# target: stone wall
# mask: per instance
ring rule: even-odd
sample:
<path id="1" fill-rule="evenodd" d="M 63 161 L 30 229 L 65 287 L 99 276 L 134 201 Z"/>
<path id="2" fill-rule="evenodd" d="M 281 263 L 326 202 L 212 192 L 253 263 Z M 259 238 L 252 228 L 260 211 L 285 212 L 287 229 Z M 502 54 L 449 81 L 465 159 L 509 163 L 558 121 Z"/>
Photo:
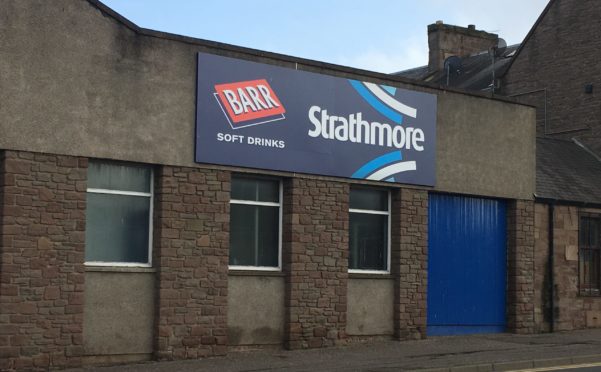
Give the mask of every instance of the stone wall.
<path id="1" fill-rule="evenodd" d="M 536 332 L 549 332 L 551 328 L 550 323 L 551 316 L 550 311 L 551 302 L 550 287 L 551 283 L 549 267 L 549 208 L 546 204 L 535 203 L 535 243 L 534 266 L 534 297 L 533 301 L 534 309 L 534 326 Z"/>
<path id="2" fill-rule="evenodd" d="M 534 205 L 533 201 L 516 200 L 508 202 L 507 213 L 507 239 L 508 243 L 507 260 L 508 275 L 507 304 L 507 330 L 515 333 L 534 333 L 534 271 Z"/>
<path id="3" fill-rule="evenodd" d="M 87 160 L 75 157 L 46 155 L 23 152 L 4 151 L 0 153 L 0 332 L 0 369 L 25 369 L 79 366 L 83 352 L 82 339 L 84 279 L 84 265 L 86 186 Z"/>
<path id="4" fill-rule="evenodd" d="M 578 255 L 579 233 L 579 214 L 583 212 L 594 213 L 601 213 L 601 210 L 586 209 L 573 206 L 556 206 L 554 216 L 554 263 L 555 305 L 554 309 L 555 323 L 555 331 L 581 329 L 591 327 L 601 327 L 601 297 L 579 295 L 579 267 Z"/>
<path id="5" fill-rule="evenodd" d="M 84 281 L 86 159 L 21 152 L 3 151 L 0 158 L 0 273 L 2 298 L 0 305 L 0 367 L 6 369 L 47 368 L 81 365 L 84 351 L 82 344 Z M 154 352 L 157 359 L 181 359 L 225 355 L 228 347 L 228 279 L 230 171 L 182 167 L 160 166 L 155 169 L 153 265 L 156 270 L 156 305 Z M 284 286 L 283 316 L 284 344 L 289 349 L 326 347 L 347 342 L 349 183 L 312 178 L 295 178 L 284 179 L 282 262 Z M 426 328 L 428 205 L 428 191 L 403 187 L 392 191 L 391 226 L 391 272 L 389 280 L 394 281 L 393 332 L 396 339 L 417 339 L 425 337 Z M 538 330 L 541 304 L 540 275 L 531 271 L 536 260 L 543 259 L 534 253 L 534 204 L 529 201 L 511 201 L 508 210 L 508 257 L 509 277 L 508 304 L 509 330 L 522 333 Z M 577 210 L 567 206 L 556 215 L 558 277 L 576 278 L 577 261 L 573 261 L 573 247 L 577 242 Z M 578 298 L 572 278 L 558 284 L 558 294 L 588 312 L 567 311 L 571 305 L 563 304 L 557 321 L 564 329 L 581 328 L 600 307 L 596 298 Z M 540 238 L 542 225 L 537 223 L 536 236 Z M 537 207 L 537 217 L 545 211 Z M 543 251 L 539 243 L 535 252 Z"/>
<path id="6" fill-rule="evenodd" d="M 155 199 L 155 225 L 154 258 L 158 272 L 157 289 L 156 341 L 155 352 L 158 359 L 180 359 L 224 355 L 227 351 L 227 305 L 228 281 L 230 172 L 222 171 L 163 166 L 156 174 Z"/>
<path id="7" fill-rule="evenodd" d="M 404 189 L 394 192 L 392 202 L 391 272 L 395 278 L 394 315 L 394 336 L 399 339 L 416 339 L 425 338 L 426 334 L 427 281 L 428 227 L 428 192 L 423 190 Z"/>
<path id="8" fill-rule="evenodd" d="M 347 292 L 348 270 L 349 184 L 338 182 L 294 178 L 286 181 L 284 186 L 283 249 L 283 269 L 286 276 L 285 310 L 285 344 L 288 349 L 313 348 L 335 345 L 346 338 Z"/>

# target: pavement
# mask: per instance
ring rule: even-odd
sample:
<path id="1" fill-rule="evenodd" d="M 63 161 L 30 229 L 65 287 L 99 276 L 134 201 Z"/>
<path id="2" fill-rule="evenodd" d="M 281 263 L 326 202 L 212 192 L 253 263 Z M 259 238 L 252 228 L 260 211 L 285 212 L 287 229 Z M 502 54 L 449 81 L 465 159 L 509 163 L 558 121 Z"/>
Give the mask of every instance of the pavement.
<path id="1" fill-rule="evenodd" d="M 501 334 L 435 337 L 417 341 L 400 341 L 385 340 L 351 344 L 332 348 L 288 351 L 277 348 L 239 351 L 232 351 L 225 357 L 169 362 L 149 362 L 116 366 L 73 369 L 68 371 L 97 371 L 101 372 L 122 371 L 158 372 L 165 371 L 214 371 L 225 372 L 244 371 L 248 372 L 273 371 L 313 372 L 318 371 L 359 371 L 380 372 L 421 370 L 425 372 L 462 371 L 506 371 L 575 364 L 589 364 L 601 362 L 601 329 L 586 330 L 530 335 Z M 595 370 L 601 371 L 601 367 L 591 367 Z"/>

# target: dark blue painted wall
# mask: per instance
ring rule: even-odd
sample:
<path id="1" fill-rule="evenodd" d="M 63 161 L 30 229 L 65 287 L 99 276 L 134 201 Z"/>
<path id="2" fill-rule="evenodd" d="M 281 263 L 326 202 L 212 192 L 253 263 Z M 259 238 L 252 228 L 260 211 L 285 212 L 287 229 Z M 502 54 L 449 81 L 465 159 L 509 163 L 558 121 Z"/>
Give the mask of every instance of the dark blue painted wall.
<path id="1" fill-rule="evenodd" d="M 447 195 L 431 194 L 429 204 L 428 324 L 427 335 L 438 335 L 504 332 L 506 323 L 506 207 L 504 201 Z"/>

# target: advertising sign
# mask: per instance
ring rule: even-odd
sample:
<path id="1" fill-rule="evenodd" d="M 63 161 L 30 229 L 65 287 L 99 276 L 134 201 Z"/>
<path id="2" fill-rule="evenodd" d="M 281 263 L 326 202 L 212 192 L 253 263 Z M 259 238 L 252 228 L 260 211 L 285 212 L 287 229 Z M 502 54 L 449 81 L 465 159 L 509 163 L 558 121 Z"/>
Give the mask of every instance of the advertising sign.
<path id="1" fill-rule="evenodd" d="M 196 145 L 195 162 L 292 172 L 433 186 L 435 182 L 436 108 L 437 104 L 435 95 L 382 85 L 203 53 L 198 53 Z"/>

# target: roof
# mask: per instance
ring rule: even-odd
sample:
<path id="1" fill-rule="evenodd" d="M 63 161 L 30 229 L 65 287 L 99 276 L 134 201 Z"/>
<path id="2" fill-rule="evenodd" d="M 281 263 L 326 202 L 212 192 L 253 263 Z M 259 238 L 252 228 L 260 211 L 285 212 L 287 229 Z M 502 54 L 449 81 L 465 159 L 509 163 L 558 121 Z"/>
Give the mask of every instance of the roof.
<path id="1" fill-rule="evenodd" d="M 428 71 L 428 66 L 424 66 L 394 73 L 394 75 L 400 76 L 411 79 L 433 83 L 442 86 L 447 86 L 472 91 L 486 91 L 491 89 L 493 66 L 491 58 L 487 51 L 483 51 L 466 57 L 460 58 L 461 62 L 461 68 L 456 71 L 450 71 L 447 78 L 447 72 L 445 69 L 433 72 Z M 494 67 L 495 77 L 498 78 L 504 74 L 520 44 L 516 44 L 508 47 L 500 57 L 496 57 Z"/>
<path id="2" fill-rule="evenodd" d="M 601 204 L 601 162 L 586 149 L 573 141 L 548 138 L 537 138 L 536 147 L 536 197 L 540 198 L 582 203 Z"/>

